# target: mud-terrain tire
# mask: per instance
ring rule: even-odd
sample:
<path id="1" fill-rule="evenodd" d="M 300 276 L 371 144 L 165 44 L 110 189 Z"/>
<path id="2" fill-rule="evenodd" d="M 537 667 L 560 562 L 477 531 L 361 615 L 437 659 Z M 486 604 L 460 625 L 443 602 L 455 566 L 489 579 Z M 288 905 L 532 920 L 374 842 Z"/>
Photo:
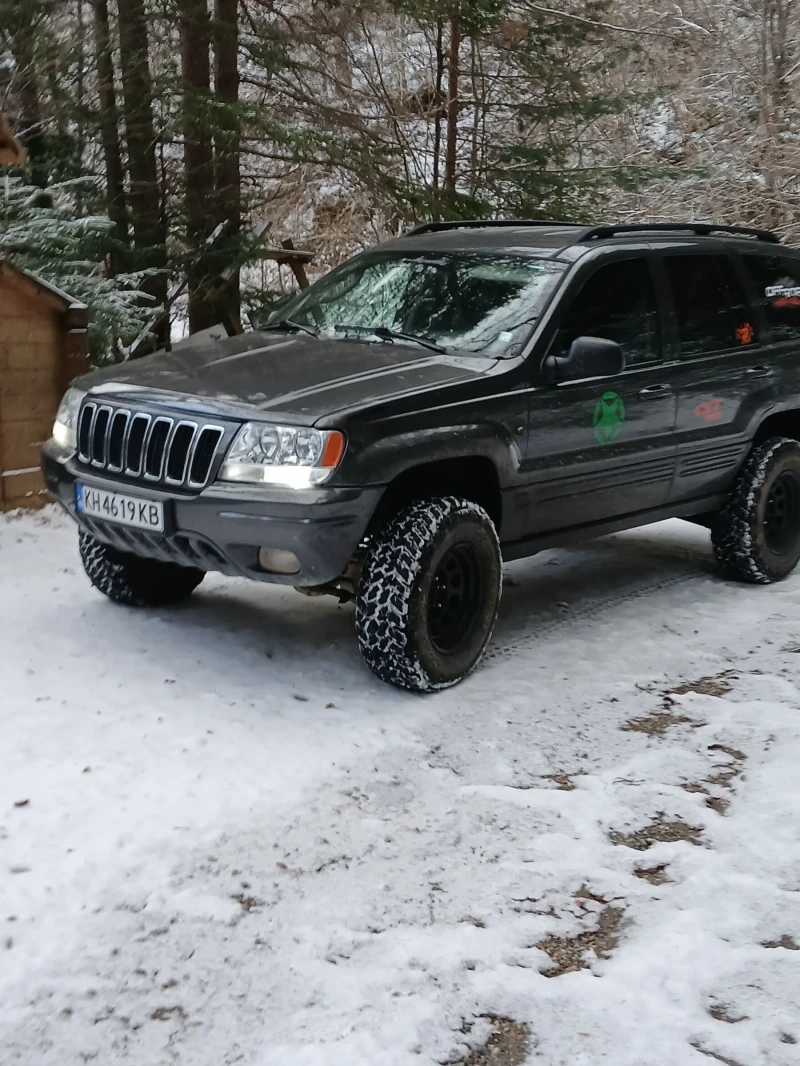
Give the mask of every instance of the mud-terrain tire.
<path id="1" fill-rule="evenodd" d="M 79 534 L 79 549 L 85 571 L 94 587 L 114 602 L 135 607 L 159 607 L 176 603 L 188 597 L 206 576 L 204 571 L 127 554 L 103 543 L 82 529 Z"/>
<path id="2" fill-rule="evenodd" d="M 792 439 L 775 437 L 754 447 L 741 472 L 727 502 L 712 529 L 712 540 L 717 560 L 724 576 L 734 580 L 755 584 L 769 584 L 786 578 L 795 568 L 800 560 L 800 444 Z"/>
<path id="3" fill-rule="evenodd" d="M 359 647 L 370 669 L 383 681 L 411 691 L 429 692 L 450 687 L 465 678 L 480 661 L 494 629 L 502 590 L 502 562 L 497 532 L 487 513 L 479 505 L 453 496 L 415 502 L 395 517 L 371 545 L 365 560 L 356 605 L 356 628 Z"/>

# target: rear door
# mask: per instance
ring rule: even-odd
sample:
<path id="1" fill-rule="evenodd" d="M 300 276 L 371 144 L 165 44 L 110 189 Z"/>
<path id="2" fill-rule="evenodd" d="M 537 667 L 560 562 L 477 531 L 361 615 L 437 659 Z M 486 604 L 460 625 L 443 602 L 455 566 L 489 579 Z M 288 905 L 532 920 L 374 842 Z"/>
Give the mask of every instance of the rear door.
<path id="1" fill-rule="evenodd" d="M 763 329 L 760 317 L 749 303 L 737 263 L 721 245 L 715 251 L 694 250 L 664 251 L 661 263 L 672 308 L 669 317 L 669 342 L 679 362 L 673 378 L 678 386 L 678 412 L 676 429 L 677 459 L 676 477 L 671 498 L 676 502 L 714 496 L 726 490 L 747 453 L 756 397 L 773 388 L 774 371 L 763 345 Z"/>
<path id="2" fill-rule="evenodd" d="M 768 359 L 765 352 L 764 362 L 777 371 L 778 376 L 774 383 L 774 410 L 797 409 L 797 398 L 800 393 L 800 254 L 787 250 L 767 250 L 768 246 L 763 246 L 760 251 L 754 249 L 740 255 L 747 278 L 752 286 L 754 297 L 763 319 L 765 332 L 771 342 Z"/>
<path id="3" fill-rule="evenodd" d="M 563 308 L 548 354 L 564 355 L 578 336 L 601 337 L 619 342 L 626 359 L 626 370 L 616 377 L 567 382 L 537 390 L 531 397 L 527 467 L 531 474 L 531 533 L 578 526 L 655 508 L 666 503 L 674 473 L 674 429 L 677 399 L 662 353 L 662 326 L 648 252 L 621 251 L 588 265 L 563 299 Z"/>

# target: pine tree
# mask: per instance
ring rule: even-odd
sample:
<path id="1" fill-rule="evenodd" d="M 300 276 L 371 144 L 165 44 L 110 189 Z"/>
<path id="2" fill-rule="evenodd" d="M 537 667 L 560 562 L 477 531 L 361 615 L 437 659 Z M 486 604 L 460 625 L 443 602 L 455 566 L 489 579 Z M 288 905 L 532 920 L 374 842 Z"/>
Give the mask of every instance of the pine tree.
<path id="1" fill-rule="evenodd" d="M 230 322 L 236 327 L 240 324 L 240 259 L 243 248 L 240 238 L 242 206 L 241 171 L 240 160 L 242 109 L 239 100 L 240 84 L 239 65 L 238 0 L 215 0 L 215 15 L 213 31 L 214 51 L 214 84 L 216 121 L 214 135 L 215 179 L 218 219 L 225 223 L 226 228 L 218 244 L 218 255 L 225 261 L 224 276 L 217 297 L 217 319 Z"/>
<path id="2" fill-rule="evenodd" d="M 114 224 L 114 235 L 120 250 L 128 248 L 130 244 L 125 186 L 125 175 L 122 159 L 112 43 L 109 23 L 108 0 L 92 0 L 94 20 L 94 33 L 99 105 L 99 118 L 105 163 L 106 195 L 109 216 Z M 120 251 L 115 250 L 111 260 L 116 271 L 121 261 Z"/>
<path id="3" fill-rule="evenodd" d="M 0 178 L 0 258 L 7 256 L 15 265 L 32 271 L 47 281 L 88 305 L 90 313 L 90 341 L 93 360 L 98 364 L 108 360 L 118 347 L 133 340 L 142 330 L 149 312 L 142 304 L 141 275 L 125 275 L 112 279 L 106 276 L 105 261 L 113 242 L 113 223 L 104 215 L 84 215 L 76 205 L 78 182 L 74 181 L 44 189 L 17 178 Z"/>
<path id="4" fill-rule="evenodd" d="M 211 294 L 213 285 L 203 248 L 215 224 L 213 150 L 210 123 L 210 64 L 211 24 L 206 0 L 179 0 L 183 112 L 185 201 L 189 329 L 193 334 L 216 324 L 215 308 Z"/>
<path id="5" fill-rule="evenodd" d="M 153 270 L 145 282 L 146 291 L 160 307 L 165 304 L 167 293 L 166 225 L 162 214 L 161 197 L 156 160 L 156 140 L 153 115 L 153 88 L 146 14 L 143 0 L 118 0 L 118 18 L 124 119 L 128 150 L 129 198 L 135 247 L 134 263 L 139 270 Z M 156 340 L 162 342 L 169 338 L 169 320 L 165 317 L 156 328 Z"/>

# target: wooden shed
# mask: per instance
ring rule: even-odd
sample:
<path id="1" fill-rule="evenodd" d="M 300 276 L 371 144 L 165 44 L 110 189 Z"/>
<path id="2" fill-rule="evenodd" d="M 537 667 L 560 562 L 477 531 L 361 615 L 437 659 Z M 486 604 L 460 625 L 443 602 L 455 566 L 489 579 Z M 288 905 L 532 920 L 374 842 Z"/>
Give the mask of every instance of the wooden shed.
<path id="1" fill-rule="evenodd" d="M 21 145 L 14 135 L 7 120 L 0 110 L 0 165 L 21 166 L 25 163 L 26 155 Z"/>
<path id="2" fill-rule="evenodd" d="M 42 444 L 50 435 L 54 418 L 63 394 L 71 380 L 88 369 L 88 315 L 86 306 L 28 272 L 15 268 L 6 260 L 0 260 L 0 511 L 21 507 L 37 507 L 48 501 L 39 467 L 39 455 Z"/>

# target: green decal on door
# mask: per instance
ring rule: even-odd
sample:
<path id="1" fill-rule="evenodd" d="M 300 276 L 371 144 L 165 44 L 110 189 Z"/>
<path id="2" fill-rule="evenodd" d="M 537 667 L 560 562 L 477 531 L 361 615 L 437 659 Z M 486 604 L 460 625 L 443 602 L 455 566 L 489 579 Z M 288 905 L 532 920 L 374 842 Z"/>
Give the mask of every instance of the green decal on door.
<path id="1" fill-rule="evenodd" d="M 601 445 L 613 443 L 619 437 L 626 415 L 626 409 L 622 399 L 616 392 L 610 391 L 603 394 L 595 406 L 593 421 L 596 440 Z"/>

